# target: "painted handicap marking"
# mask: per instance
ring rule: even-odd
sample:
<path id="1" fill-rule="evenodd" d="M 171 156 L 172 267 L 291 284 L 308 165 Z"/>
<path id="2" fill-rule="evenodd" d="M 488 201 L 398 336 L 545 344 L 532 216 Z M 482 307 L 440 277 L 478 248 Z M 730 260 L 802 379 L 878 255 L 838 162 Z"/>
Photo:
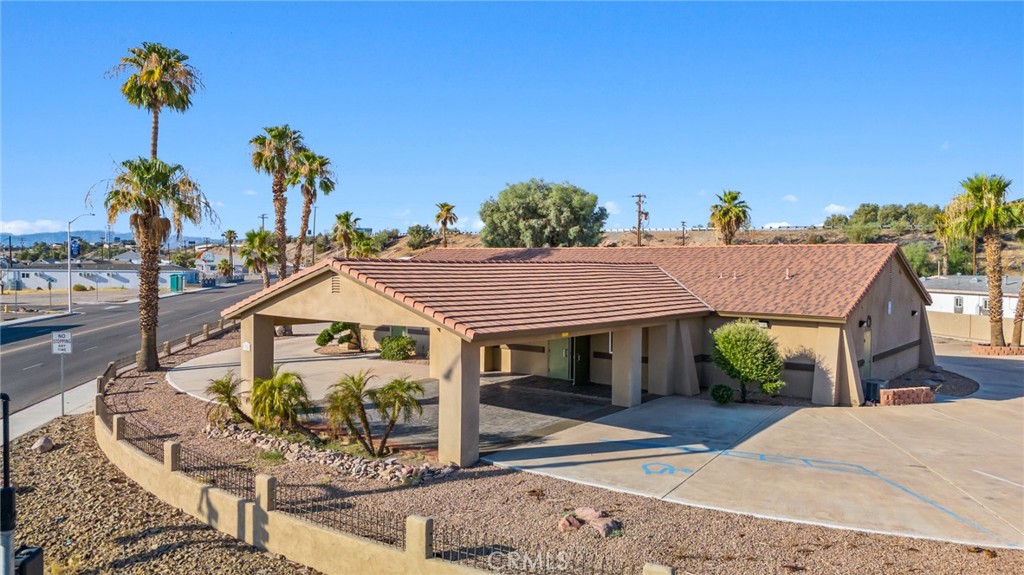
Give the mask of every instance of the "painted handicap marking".
<path id="1" fill-rule="evenodd" d="M 646 463 L 641 466 L 646 476 L 647 475 L 665 475 L 663 474 L 673 475 L 677 472 L 681 474 L 692 474 L 694 470 L 687 468 L 677 468 L 669 464 L 658 462 L 649 462 L 651 463 Z"/>

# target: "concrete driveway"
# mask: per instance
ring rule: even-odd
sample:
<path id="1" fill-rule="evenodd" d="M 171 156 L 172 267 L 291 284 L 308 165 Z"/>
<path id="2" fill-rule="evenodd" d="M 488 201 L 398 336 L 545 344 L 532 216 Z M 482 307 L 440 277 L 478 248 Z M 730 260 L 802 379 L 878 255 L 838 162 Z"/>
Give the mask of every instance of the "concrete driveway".
<path id="1" fill-rule="evenodd" d="M 804 408 L 745 405 L 718 406 L 710 402 L 679 397 L 664 397 L 522 445 L 489 454 L 485 458 L 496 464 L 679 503 L 830 526 L 999 547 L 1024 547 L 1024 360 L 967 357 L 966 345 L 941 343 L 936 346 L 941 366 L 980 381 L 981 389 L 969 398 L 941 397 L 937 404 L 878 408 Z"/>

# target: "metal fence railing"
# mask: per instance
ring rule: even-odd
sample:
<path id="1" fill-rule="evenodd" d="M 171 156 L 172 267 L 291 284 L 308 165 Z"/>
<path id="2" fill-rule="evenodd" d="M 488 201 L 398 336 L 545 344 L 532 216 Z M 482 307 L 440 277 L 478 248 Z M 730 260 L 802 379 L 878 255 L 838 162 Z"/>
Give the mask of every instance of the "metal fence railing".
<path id="1" fill-rule="evenodd" d="M 159 461 L 163 463 L 164 448 L 162 438 L 136 421 L 127 418 L 123 419 L 124 439 L 125 441 Z"/>
<path id="2" fill-rule="evenodd" d="M 639 575 L 640 569 L 623 563 L 599 557 L 593 553 L 535 544 L 520 544 L 511 538 L 494 536 L 475 530 L 449 527 L 441 523 L 435 523 L 434 530 L 433 548 L 435 557 L 469 566 L 481 570 L 515 574 L 550 573 L 563 573 L 573 575 Z"/>
<path id="3" fill-rule="evenodd" d="M 328 487 L 302 485 L 278 485 L 276 493 L 276 510 L 298 516 L 309 521 L 334 529 L 369 539 L 398 548 L 405 548 L 405 516 L 368 509 L 360 509 L 352 507 L 343 499 L 340 493 L 332 493 Z"/>
<path id="4" fill-rule="evenodd" d="M 113 413 L 105 401 L 98 401 L 96 405 L 96 414 L 109 431 L 113 429 Z"/>
<path id="5" fill-rule="evenodd" d="M 237 465 L 227 463 L 193 449 L 182 447 L 180 454 L 180 471 L 198 480 L 229 492 L 243 499 L 255 500 L 255 474 L 253 470 Z"/>

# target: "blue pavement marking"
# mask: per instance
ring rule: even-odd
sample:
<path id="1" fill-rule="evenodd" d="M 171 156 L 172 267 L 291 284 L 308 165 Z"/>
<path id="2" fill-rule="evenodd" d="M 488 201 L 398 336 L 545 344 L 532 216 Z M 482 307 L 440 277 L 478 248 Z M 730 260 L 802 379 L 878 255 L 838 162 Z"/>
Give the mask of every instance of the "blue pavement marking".
<path id="1" fill-rule="evenodd" d="M 814 459 L 783 455 L 758 453 L 730 450 L 717 450 L 706 448 L 695 448 L 688 445 L 667 445 L 651 441 L 637 440 L 603 440 L 604 442 L 628 445 L 638 447 L 668 449 L 688 453 L 701 453 L 758 462 L 802 466 L 806 468 L 866 476 L 878 479 L 943 513 L 985 534 L 1002 541 L 1010 547 L 1019 548 L 1018 544 L 1006 540 L 980 525 L 925 497 L 896 482 L 858 464 Z M 687 468 L 678 468 L 668 464 L 657 462 L 651 462 L 640 466 L 646 475 L 673 475 L 677 472 L 685 475 L 692 474 L 694 470 Z"/>

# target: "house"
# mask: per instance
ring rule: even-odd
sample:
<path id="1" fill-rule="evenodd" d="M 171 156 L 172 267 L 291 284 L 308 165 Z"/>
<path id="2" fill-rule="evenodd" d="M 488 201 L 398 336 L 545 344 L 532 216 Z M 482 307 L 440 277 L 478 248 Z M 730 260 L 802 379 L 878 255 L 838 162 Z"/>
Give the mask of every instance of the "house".
<path id="1" fill-rule="evenodd" d="M 139 285 L 137 264 L 121 261 L 71 260 L 71 285 L 82 285 L 88 288 L 108 289 L 113 288 L 137 289 Z M 44 290 L 51 289 L 66 290 L 68 286 L 68 267 L 66 261 L 57 263 L 17 263 L 9 270 L 12 277 L 7 283 L 8 287 L 16 286 L 20 290 Z M 160 288 L 169 288 L 171 275 L 182 275 L 186 283 L 198 283 L 198 275 L 196 271 L 173 265 L 161 265 L 159 280 Z"/>
<path id="2" fill-rule="evenodd" d="M 934 335 L 984 342 L 990 341 L 989 300 L 988 276 L 957 276 L 937 276 L 921 278 L 923 284 L 930 294 L 932 301 L 927 310 Z M 1002 314 L 1005 334 L 1011 334 L 1012 322 L 1021 290 L 1021 276 L 1004 276 L 1002 282 Z"/>
<path id="3" fill-rule="evenodd" d="M 935 360 L 926 313 L 929 296 L 896 245 L 776 245 L 644 248 L 435 249 L 410 260 L 361 260 L 327 259 L 223 311 L 223 317 L 241 319 L 243 389 L 256 377 L 268 377 L 272 368 L 274 325 L 329 321 L 359 322 L 371 334 L 377 326 L 401 327 L 428 340 L 431 375 L 440 379 L 439 458 L 465 465 L 478 459 L 480 371 L 507 371 L 611 386 L 611 404 L 628 408 L 639 404 L 643 393 L 697 395 L 702 387 L 731 381 L 709 361 L 712 345 L 710 330 L 736 318 L 752 318 L 776 338 L 785 356 L 785 393 L 823 405 L 861 405 L 863 377 L 890 378 Z"/>

